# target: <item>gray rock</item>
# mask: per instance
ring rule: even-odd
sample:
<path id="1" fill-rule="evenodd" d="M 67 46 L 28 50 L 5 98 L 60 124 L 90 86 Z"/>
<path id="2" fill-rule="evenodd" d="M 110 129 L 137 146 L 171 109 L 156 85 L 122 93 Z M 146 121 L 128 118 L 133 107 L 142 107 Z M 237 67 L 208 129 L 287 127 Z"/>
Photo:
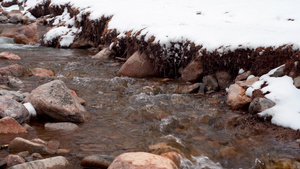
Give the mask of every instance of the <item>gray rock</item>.
<path id="1" fill-rule="evenodd" d="M 200 93 L 204 94 L 205 92 L 205 87 L 206 87 L 204 83 L 200 83 L 200 87 L 199 88 L 198 93 Z"/>
<path id="2" fill-rule="evenodd" d="M 83 122 L 87 120 L 89 116 L 88 112 L 85 109 L 74 97 L 63 81 L 58 80 L 54 80 L 54 81 L 44 84 L 35 89 L 31 93 L 23 102 L 30 102 L 33 106 L 37 112 L 37 116 L 47 116 L 57 121 L 81 122 Z"/>
<path id="3" fill-rule="evenodd" d="M 296 86 L 299 90 L 300 86 L 300 76 L 299 76 L 295 78 L 294 77 L 294 82 L 295 88 Z"/>
<path id="4" fill-rule="evenodd" d="M 254 114 L 255 113 L 259 113 L 276 105 L 275 104 L 273 101 L 272 101 L 266 98 L 256 97 L 258 98 L 253 99 L 253 100 L 250 104 L 249 108 L 249 112 Z"/>
<path id="5" fill-rule="evenodd" d="M 72 131 L 78 129 L 78 126 L 76 124 L 67 122 L 63 122 L 59 123 L 46 123 L 44 127 L 45 127 L 46 130 L 57 130 L 68 131 Z"/>
<path id="6" fill-rule="evenodd" d="M 22 164 L 17 165 L 10 168 L 11 169 L 22 169 L 26 168 L 31 169 L 55 169 L 70 168 L 70 164 L 69 163 L 65 158 L 61 156 L 57 156 L 57 157 L 48 158 L 46 159 L 33 161 Z"/>
<path id="7" fill-rule="evenodd" d="M 19 102 L 22 102 L 23 101 L 25 97 L 24 96 L 21 92 L 17 91 L 0 90 L 0 96 L 6 96 L 10 97 L 15 100 Z"/>
<path id="8" fill-rule="evenodd" d="M 24 84 L 19 78 L 11 76 L 8 76 L 8 86 L 12 88 L 23 88 L 26 86 Z"/>
<path id="9" fill-rule="evenodd" d="M 218 87 L 218 83 L 216 79 L 211 75 L 206 75 L 208 76 L 204 76 L 202 80 L 204 85 L 205 85 L 206 92 L 207 91 L 217 91 L 219 86 Z"/>
<path id="10" fill-rule="evenodd" d="M 231 81 L 231 77 L 229 73 L 224 71 L 220 71 L 222 72 L 217 72 L 215 75 L 219 85 L 220 89 L 225 89 L 230 86 Z"/>
<path id="11" fill-rule="evenodd" d="M 5 23 L 9 20 L 8 19 L 7 16 L 0 16 L 0 22 Z"/>
<path id="12" fill-rule="evenodd" d="M 22 22 L 23 16 L 19 14 L 14 14 L 16 15 L 12 15 L 9 20 L 8 22 L 11 23 L 15 24 L 20 23 Z"/>
<path id="13" fill-rule="evenodd" d="M 283 66 L 279 68 L 273 73 L 274 74 L 270 76 L 274 77 L 280 77 L 284 75 L 284 68 L 286 67 Z"/>
<path id="14" fill-rule="evenodd" d="M 10 65 L 5 67 L 1 67 L 0 69 L 0 73 L 1 75 L 12 76 L 18 77 L 22 76 L 23 72 L 23 67 L 17 64 L 13 64 L 15 65 Z"/>
<path id="15" fill-rule="evenodd" d="M 2 96 L 0 96 L 0 116 L 1 118 L 6 117 L 10 117 L 14 118 L 17 122 L 21 124 L 29 120 L 30 116 L 29 113 L 25 107 L 20 103 L 12 99 Z"/>

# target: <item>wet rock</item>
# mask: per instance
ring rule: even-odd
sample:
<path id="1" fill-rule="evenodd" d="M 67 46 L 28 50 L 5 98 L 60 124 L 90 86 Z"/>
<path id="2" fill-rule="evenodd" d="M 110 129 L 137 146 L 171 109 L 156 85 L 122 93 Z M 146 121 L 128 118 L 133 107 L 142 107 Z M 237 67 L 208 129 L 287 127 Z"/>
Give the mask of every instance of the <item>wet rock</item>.
<path id="1" fill-rule="evenodd" d="M 70 152 L 70 150 L 66 149 L 58 149 L 56 153 L 57 154 L 69 154 Z"/>
<path id="2" fill-rule="evenodd" d="M 174 162 L 179 169 L 180 167 L 182 157 L 179 153 L 175 152 L 169 152 L 161 154 L 161 156 L 168 158 Z"/>
<path id="3" fill-rule="evenodd" d="M 174 162 L 169 159 L 168 158 L 153 154 L 142 152 L 129 152 L 131 153 L 126 153 L 122 154 L 117 157 L 116 158 L 108 168 L 109 169 L 121 169 L 119 168 L 125 169 L 129 169 L 134 168 L 139 169 L 146 168 L 165 169 L 176 169 L 178 168 Z"/>
<path id="4" fill-rule="evenodd" d="M 38 143 L 31 141 L 18 137 L 17 137 L 11 141 L 9 145 L 9 149 L 8 150 L 12 152 L 16 152 L 27 151 L 30 153 L 50 154 L 54 154 L 56 152 L 54 151 L 49 149 L 46 145 L 39 143 Z"/>
<path id="5" fill-rule="evenodd" d="M 159 75 L 152 63 L 146 54 L 142 54 L 138 51 L 137 51 L 124 63 L 118 72 L 118 76 L 141 77 L 139 78 L 150 77 L 154 77 Z"/>
<path id="6" fill-rule="evenodd" d="M 200 93 L 204 94 L 205 92 L 205 87 L 206 87 L 204 83 L 200 83 L 200 87 L 199 88 L 198 93 Z"/>
<path id="7" fill-rule="evenodd" d="M 175 152 L 181 155 L 182 156 L 183 156 L 182 152 L 178 149 L 166 144 L 167 143 L 158 143 L 154 145 L 149 145 L 149 152 L 155 154 L 160 155 L 170 152 Z"/>
<path id="8" fill-rule="evenodd" d="M 8 17 L 6 16 L 0 16 L 0 22 L 5 23 L 8 21 Z"/>
<path id="9" fill-rule="evenodd" d="M 17 122 L 14 118 L 10 117 L 5 117 L 1 119 L 0 120 L 0 134 L 18 134 L 27 133 L 26 129 Z"/>
<path id="10" fill-rule="evenodd" d="M 229 86 L 231 82 L 231 77 L 229 73 L 224 71 L 220 71 L 222 72 L 217 72 L 215 75 L 219 85 L 220 89 L 226 89 L 228 86 L 229 88 Z"/>
<path id="11" fill-rule="evenodd" d="M 58 150 L 60 146 L 60 142 L 55 140 L 50 140 L 47 145 L 49 149 L 54 150 L 52 151 L 57 152 L 57 150 Z"/>
<path id="12" fill-rule="evenodd" d="M 0 59 L 9 59 L 20 60 L 21 59 L 18 55 L 8 52 L 1 52 L 0 55 Z"/>
<path id="13" fill-rule="evenodd" d="M 272 101 L 266 98 L 256 97 L 258 98 L 253 99 L 253 100 L 250 104 L 249 108 L 249 112 L 254 114 L 255 113 L 259 113 L 276 105 L 275 104 L 273 101 Z"/>
<path id="14" fill-rule="evenodd" d="M 15 65 L 12 65 L 0 68 L 0 73 L 1 75 L 12 76 L 18 77 L 22 76 L 23 72 L 23 67 L 17 64 L 13 64 Z"/>
<path id="15" fill-rule="evenodd" d="M 17 91 L 16 91 L 0 90 L 0 96 L 5 96 L 5 97 L 13 99 L 19 102 L 22 102 L 24 100 L 24 96 L 21 92 Z"/>
<path id="16" fill-rule="evenodd" d="M 76 96 L 74 96 L 75 100 L 81 104 L 81 105 L 86 106 L 86 102 L 83 98 Z"/>
<path id="17" fill-rule="evenodd" d="M 31 93 L 23 102 L 30 102 L 34 107 L 36 111 L 38 116 L 47 116 L 57 121 L 81 122 L 86 121 L 89 116 L 88 113 L 82 105 L 78 102 L 76 100 L 64 83 L 64 82 L 59 80 L 55 80 L 48 83 L 42 85 L 35 89 Z"/>
<path id="18" fill-rule="evenodd" d="M 240 81 L 246 80 L 248 77 L 249 76 L 252 74 L 251 71 L 246 71 L 248 72 L 245 72 L 241 74 L 236 77 L 235 82 Z"/>
<path id="19" fill-rule="evenodd" d="M 88 167 L 96 167 L 100 168 L 105 169 L 109 167 L 113 160 L 113 158 L 105 156 L 97 155 L 93 155 L 91 156 L 85 157 L 81 162 L 81 166 Z"/>
<path id="20" fill-rule="evenodd" d="M 253 85 L 253 84 L 259 80 L 259 77 L 253 77 L 249 79 L 248 79 L 245 81 L 236 81 L 236 85 L 237 84 L 242 87 L 249 87 Z"/>
<path id="21" fill-rule="evenodd" d="M 183 70 L 181 74 L 182 80 L 188 82 L 194 82 L 198 80 L 202 75 L 203 71 L 203 68 L 202 63 L 200 58 L 196 58 L 188 64 Z"/>
<path id="22" fill-rule="evenodd" d="M 56 130 L 69 131 L 73 131 L 79 128 L 78 127 L 76 124 L 72 123 L 64 122 L 60 122 L 62 123 L 46 123 L 44 127 L 45 127 L 46 130 Z"/>
<path id="23" fill-rule="evenodd" d="M 25 162 L 24 158 L 21 157 L 17 155 L 9 155 L 5 158 L 6 164 L 7 162 L 7 167 L 9 167 L 24 163 L 25 163 Z"/>
<path id="24" fill-rule="evenodd" d="M 16 28 L 4 29 L 0 35 L 0 36 L 9 37 L 14 39 L 15 43 L 22 44 L 28 44 L 32 45 L 36 44 L 38 40 L 39 32 L 38 23 L 36 22 L 19 28 Z"/>
<path id="25" fill-rule="evenodd" d="M 236 84 L 231 84 L 228 91 L 228 94 L 226 103 L 233 109 L 239 109 L 246 105 L 247 104 L 251 102 L 251 98 L 245 95 L 245 89 Z"/>
<path id="26" fill-rule="evenodd" d="M 23 158 L 24 158 L 29 156 L 29 152 L 28 151 L 24 151 L 17 154 L 17 155 Z"/>
<path id="27" fill-rule="evenodd" d="M 51 70 L 49 70 L 41 68 L 33 68 L 35 69 L 31 69 L 30 71 L 32 75 L 37 76 L 46 76 L 50 77 L 54 76 L 54 72 Z"/>
<path id="28" fill-rule="evenodd" d="M 299 76 L 295 78 L 294 77 L 294 82 L 295 88 L 296 86 L 299 90 L 300 86 L 300 76 Z"/>
<path id="29" fill-rule="evenodd" d="M 48 158 L 46 159 L 33 161 L 22 164 L 17 165 L 10 168 L 11 169 L 22 169 L 26 168 L 43 169 L 51 169 L 66 168 L 70 168 L 70 164 L 69 163 L 65 158 L 61 156 L 57 156 L 57 157 Z"/>
<path id="30" fill-rule="evenodd" d="M 96 55 L 92 56 L 92 59 L 107 60 L 108 60 L 111 55 L 113 55 L 113 51 L 108 48 L 110 47 L 105 47 L 107 48 L 103 48 L 100 52 L 99 51 Z"/>
<path id="31" fill-rule="evenodd" d="M 24 125 L 23 123 L 23 127 L 27 130 L 25 131 L 34 131 L 34 128 L 33 128 L 29 125 L 25 123 Z"/>
<path id="32" fill-rule="evenodd" d="M 206 75 L 208 76 L 204 76 L 202 80 L 204 85 L 205 85 L 206 91 L 217 91 L 219 87 L 217 80 L 211 75 Z"/>
<path id="33" fill-rule="evenodd" d="M 2 96 L 0 96 L 0 117 L 13 117 L 17 122 L 21 124 L 29 120 L 29 113 L 25 107 L 20 103 L 12 99 L 7 98 Z"/>
<path id="34" fill-rule="evenodd" d="M 201 84 L 199 83 L 194 83 L 196 84 L 182 86 L 180 87 L 179 88 L 176 92 L 179 93 L 194 93 L 198 91 Z"/>
<path id="35" fill-rule="evenodd" d="M 24 84 L 19 78 L 11 76 L 8 76 L 8 86 L 12 88 L 23 88 L 26 86 Z"/>
<path id="36" fill-rule="evenodd" d="M 299 169 L 300 167 L 300 163 L 299 161 L 285 158 L 279 159 L 273 159 L 265 158 L 261 160 L 261 162 L 256 163 L 255 168 L 258 169 Z"/>

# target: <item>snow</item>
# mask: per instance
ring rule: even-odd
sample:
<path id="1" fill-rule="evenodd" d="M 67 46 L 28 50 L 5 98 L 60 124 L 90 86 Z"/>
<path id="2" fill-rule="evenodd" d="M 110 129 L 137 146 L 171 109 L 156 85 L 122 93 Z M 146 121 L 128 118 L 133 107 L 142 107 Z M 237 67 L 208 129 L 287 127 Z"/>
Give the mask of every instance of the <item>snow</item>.
<path id="1" fill-rule="evenodd" d="M 179 0 L 115 0 L 52 0 L 51 5 L 61 5 L 69 3 L 74 7 L 79 9 L 82 14 L 90 12 L 90 19 L 98 20 L 103 16 L 114 16 L 109 23 L 109 29 L 116 29 L 121 33 L 131 30 L 135 32 L 142 30 L 142 34 L 147 34 L 146 38 L 156 37 L 155 41 L 168 46 L 170 42 L 183 42 L 190 40 L 198 45 L 202 45 L 207 49 L 211 51 L 223 46 L 229 46 L 232 50 L 239 46 L 255 48 L 261 46 L 272 46 L 277 47 L 286 44 L 294 44 L 295 48 L 300 48 L 300 36 L 298 32 L 300 28 L 300 13 L 298 9 L 300 2 L 299 0 L 291 0 L 287 1 L 279 0 L 245 0 L 241 1 L 235 0 L 212 0 L 208 1 L 204 0 L 191 0 L 187 1 Z M 42 3 L 42 0 L 27 0 L 27 8 L 33 7 L 37 3 Z"/>
<path id="2" fill-rule="evenodd" d="M 268 73 L 260 77 L 259 81 L 255 83 L 247 89 L 246 94 L 251 97 L 253 89 L 260 89 L 264 93 L 266 98 L 271 100 L 277 105 L 264 111 L 258 114 L 262 117 L 268 116 L 272 116 L 271 122 L 279 126 L 290 128 L 296 130 L 300 129 L 300 105 L 299 107 L 300 99 L 300 90 L 296 88 L 293 84 L 293 80 L 290 76 L 276 77 L 270 77 L 279 67 L 272 70 Z M 268 86 L 261 88 L 262 83 L 266 83 Z"/>

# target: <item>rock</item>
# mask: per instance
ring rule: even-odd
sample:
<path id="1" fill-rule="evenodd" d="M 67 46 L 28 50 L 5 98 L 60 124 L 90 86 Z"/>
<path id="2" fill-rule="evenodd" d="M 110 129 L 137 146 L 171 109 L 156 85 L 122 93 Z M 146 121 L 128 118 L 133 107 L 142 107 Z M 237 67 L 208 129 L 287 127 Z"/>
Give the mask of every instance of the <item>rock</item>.
<path id="1" fill-rule="evenodd" d="M 237 84 L 242 87 L 247 87 L 247 88 L 251 86 L 260 79 L 258 78 L 260 77 L 253 77 L 251 78 L 250 78 L 245 81 L 236 81 L 236 85 Z"/>
<path id="2" fill-rule="evenodd" d="M 45 127 L 46 130 L 56 130 L 69 131 L 73 131 L 79 128 L 78 127 L 76 124 L 72 123 L 64 122 L 60 122 L 62 123 L 46 123 L 44 127 Z"/>
<path id="3" fill-rule="evenodd" d="M 38 153 L 32 153 L 31 157 L 35 160 L 42 159 L 43 159 L 42 155 Z"/>
<path id="4" fill-rule="evenodd" d="M 9 7 L 13 5 L 17 4 L 17 0 L 13 0 L 9 1 L 2 1 L 1 4 L 3 7 Z"/>
<path id="5" fill-rule="evenodd" d="M 26 86 L 24 84 L 19 78 L 11 76 L 8 76 L 8 86 L 12 88 L 23 88 Z"/>
<path id="6" fill-rule="evenodd" d="M 25 162 L 24 158 L 21 157 L 17 155 L 9 155 L 5 158 L 6 164 L 7 162 L 7 167 L 9 167 L 24 163 L 25 163 Z"/>
<path id="7" fill-rule="evenodd" d="M 204 76 L 202 80 L 204 85 L 205 85 L 206 92 L 207 91 L 218 91 L 219 86 L 217 80 L 211 75 L 206 75 L 208 76 Z"/>
<path id="8" fill-rule="evenodd" d="M 255 168 L 259 169 L 263 168 L 264 169 L 299 169 L 300 167 L 300 163 L 299 161 L 285 158 L 277 159 L 263 158 L 262 160 L 258 160 L 262 162 L 256 164 Z"/>
<path id="9" fill-rule="evenodd" d="M 106 60 L 110 59 L 109 58 L 113 53 L 113 51 L 108 48 L 110 47 L 105 47 L 107 48 L 103 48 L 100 52 L 99 51 L 96 55 L 92 56 L 92 59 Z"/>
<path id="10" fill-rule="evenodd" d="M 15 15 L 11 15 L 8 21 L 9 23 L 18 24 L 16 23 L 21 23 L 23 20 L 23 15 L 21 14 L 13 14 Z"/>
<path id="11" fill-rule="evenodd" d="M 15 152 L 28 151 L 30 153 L 50 154 L 54 154 L 56 152 L 51 150 L 45 145 L 40 143 L 38 143 L 31 141 L 18 137 L 16 137 L 11 141 L 9 145 L 9 149 L 7 149 L 11 152 Z"/>
<path id="12" fill-rule="evenodd" d="M 69 163 L 65 158 L 61 156 L 56 156 L 58 157 L 53 157 L 41 160 L 38 160 L 29 162 L 22 164 L 17 165 L 10 168 L 11 169 L 26 169 L 24 168 L 33 169 L 55 169 L 70 168 L 70 164 Z"/>
<path id="13" fill-rule="evenodd" d="M 0 160 L 0 168 L 6 168 L 7 164 L 5 160 Z"/>
<path id="14" fill-rule="evenodd" d="M 9 59 L 20 60 L 21 59 L 18 55 L 8 52 L 1 52 L 0 55 L 0 59 Z"/>
<path id="15" fill-rule="evenodd" d="M 203 67 L 202 65 L 201 58 L 196 58 L 188 64 L 183 70 L 181 76 L 183 81 L 190 82 L 194 82 L 198 80 L 202 75 L 203 71 Z"/>
<path id="16" fill-rule="evenodd" d="M 5 23 L 8 21 L 8 17 L 6 16 L 0 16 L 0 22 Z"/>
<path id="17" fill-rule="evenodd" d="M 205 87 L 206 87 L 204 83 L 200 83 L 200 87 L 199 88 L 198 93 L 200 93 L 204 94 L 205 92 Z"/>
<path id="18" fill-rule="evenodd" d="M 17 154 L 17 155 L 23 158 L 24 158 L 29 156 L 29 152 L 28 151 L 24 151 Z"/>
<path id="19" fill-rule="evenodd" d="M 53 77 L 54 76 L 54 72 L 51 70 L 49 70 L 41 68 L 33 68 L 35 69 L 31 69 L 30 71 L 32 75 L 37 76 L 44 76 Z"/>
<path id="20" fill-rule="evenodd" d="M 31 93 L 23 102 L 30 102 L 34 107 L 36 111 L 38 116 L 47 116 L 57 121 L 81 122 L 86 121 L 89 116 L 88 113 L 82 105 L 78 102 L 76 100 L 69 90 L 66 86 L 64 82 L 59 80 L 55 80 L 48 83 L 42 85 L 35 89 Z"/>
<path id="21" fill-rule="evenodd" d="M 246 105 L 247 104 L 251 102 L 251 98 L 245 95 L 245 89 L 236 84 L 231 84 L 228 91 L 228 94 L 226 103 L 233 109 L 239 109 Z"/>
<path id="22" fill-rule="evenodd" d="M 57 152 L 57 150 L 58 150 L 60 146 L 60 142 L 55 140 L 50 140 L 47 145 L 49 149 L 54 150 L 52 151 Z"/>
<path id="23" fill-rule="evenodd" d="M 159 72 L 157 71 L 156 70 L 153 64 L 145 53 L 142 54 L 138 51 L 137 51 L 124 63 L 118 72 L 118 76 L 141 77 L 140 78 L 148 77 L 152 77 L 159 76 Z"/>
<path id="24" fill-rule="evenodd" d="M 70 150 L 66 149 L 58 149 L 56 153 L 57 154 L 69 154 L 70 152 Z"/>
<path id="25" fill-rule="evenodd" d="M 24 96 L 21 92 L 17 91 L 16 91 L 0 90 L 0 96 L 5 96 L 5 97 L 13 99 L 19 102 L 22 102 L 24 100 Z"/>
<path id="26" fill-rule="evenodd" d="M 300 86 L 300 76 L 299 76 L 295 78 L 294 77 L 294 82 L 295 88 L 296 86 L 299 90 Z"/>
<path id="27" fill-rule="evenodd" d="M 36 22 L 25 26 L 19 27 L 21 28 L 14 28 L 4 29 L 0 35 L 0 36 L 9 37 L 14 39 L 15 43 L 22 44 L 27 44 L 32 45 L 36 44 L 38 40 L 39 32 L 38 23 Z"/>
<path id="28" fill-rule="evenodd" d="M 113 160 L 113 158 L 109 158 L 105 156 L 97 155 L 93 155 L 91 156 L 85 157 L 81 162 L 81 166 L 86 167 L 96 167 L 105 169 L 109 167 Z"/>
<path id="29" fill-rule="evenodd" d="M 13 117 L 17 122 L 21 124 L 29 120 L 29 113 L 25 107 L 20 103 L 12 99 L 7 98 L 2 96 L 0 96 L 0 117 Z"/>
<path id="30" fill-rule="evenodd" d="M 27 130 L 25 131 L 34 131 L 34 128 L 33 128 L 29 125 L 25 123 L 24 125 L 23 123 L 23 127 Z"/>
<path id="31" fill-rule="evenodd" d="M 26 129 L 17 122 L 14 118 L 10 117 L 5 117 L 1 119 L 0 120 L 0 134 L 20 134 L 27 133 Z"/>
<path id="32" fill-rule="evenodd" d="M 250 104 L 249 108 L 249 112 L 254 114 L 255 113 L 259 113 L 276 105 L 275 104 L 273 101 L 272 101 L 266 98 L 256 97 L 258 98 L 253 99 L 253 100 Z"/>
<path id="33" fill-rule="evenodd" d="M 229 88 L 229 86 L 231 82 L 231 78 L 230 74 L 224 71 L 220 71 L 222 72 L 217 72 L 215 75 L 219 85 L 220 89 L 226 89 L 228 86 Z"/>
<path id="34" fill-rule="evenodd" d="M 168 158 L 174 162 L 179 169 L 180 167 L 182 157 L 179 153 L 175 152 L 169 152 L 161 154 L 161 156 Z"/>
<path id="35" fill-rule="evenodd" d="M 23 67 L 17 64 L 13 64 L 15 65 L 12 65 L 0 68 L 0 73 L 1 75 L 12 76 L 18 77 L 22 76 L 23 72 Z"/>
<path id="36" fill-rule="evenodd" d="M 121 169 L 119 168 L 126 169 L 133 169 L 131 168 L 140 169 L 148 168 L 155 169 L 176 169 L 178 168 L 174 162 L 169 159 L 168 158 L 157 155 L 144 152 L 130 152 L 128 153 L 124 153 L 118 156 L 112 163 L 108 168 L 109 169 Z"/>
<path id="37" fill-rule="evenodd" d="M 236 77 L 235 82 L 240 81 L 246 80 L 248 77 L 249 76 L 252 74 L 251 71 L 246 71 L 248 72 L 245 72 L 241 74 Z"/>
<path id="38" fill-rule="evenodd" d="M 191 85 L 186 85 L 179 87 L 179 88 L 176 92 L 181 94 L 182 93 L 194 93 L 199 90 L 199 88 L 201 84 L 200 83 L 196 83 Z"/>
<path id="39" fill-rule="evenodd" d="M 74 96 L 75 100 L 81 104 L 81 105 L 86 106 L 86 101 L 80 97 L 76 96 Z"/>
<path id="40" fill-rule="evenodd" d="M 270 76 L 273 77 L 279 77 L 284 76 L 284 72 L 285 66 L 283 66 L 279 68 Z"/>

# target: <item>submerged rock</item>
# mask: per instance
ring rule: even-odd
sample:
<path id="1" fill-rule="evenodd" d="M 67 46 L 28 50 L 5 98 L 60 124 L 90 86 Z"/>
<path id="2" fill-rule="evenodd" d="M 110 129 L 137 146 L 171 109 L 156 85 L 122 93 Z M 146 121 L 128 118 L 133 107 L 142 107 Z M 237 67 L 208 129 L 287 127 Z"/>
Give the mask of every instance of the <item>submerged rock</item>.
<path id="1" fill-rule="evenodd" d="M 35 69 L 31 69 L 30 71 L 32 75 L 37 76 L 47 76 L 51 77 L 54 76 L 54 72 L 51 70 L 49 70 L 41 68 L 33 68 Z"/>
<path id="2" fill-rule="evenodd" d="M 24 139 L 20 137 L 17 137 L 11 141 L 9 145 L 9 149 L 8 150 L 12 152 L 16 152 L 27 151 L 30 153 L 50 154 L 55 154 L 53 153 L 57 152 L 47 147 L 47 143 L 46 141 L 44 145 L 43 142 L 41 142 L 39 143 Z"/>
<path id="3" fill-rule="evenodd" d="M 129 153 L 124 153 L 118 156 L 112 163 L 108 168 L 109 169 L 118 169 L 122 168 L 123 169 L 133 169 L 131 168 L 140 169 L 146 168 L 159 169 L 176 169 L 178 168 L 174 162 L 169 159 L 165 157 L 149 153 L 143 152 L 131 152 Z"/>
<path id="4" fill-rule="evenodd" d="M 29 102 L 33 105 L 36 110 L 38 116 L 47 116 L 57 121 L 81 122 L 86 121 L 89 116 L 87 111 L 85 109 L 74 97 L 63 81 L 55 80 L 48 83 L 42 85 L 35 89 L 31 93 L 23 102 Z"/>
<path id="5" fill-rule="evenodd" d="M 21 59 L 18 55 L 8 52 L 1 52 L 0 55 L 0 59 L 9 59 L 20 60 Z"/>
<path id="6" fill-rule="evenodd" d="M 45 127 L 46 130 L 56 130 L 69 131 L 73 131 L 79 128 L 78 127 L 76 124 L 73 123 L 63 122 L 61 123 L 46 123 L 44 127 Z"/>
<path id="7" fill-rule="evenodd" d="M 200 58 L 197 58 L 192 61 L 183 69 L 182 73 L 181 77 L 182 75 L 182 80 L 188 82 L 194 82 L 198 80 L 201 76 L 203 72 L 203 70 L 202 63 Z"/>
<path id="8" fill-rule="evenodd" d="M 18 77 L 22 76 L 23 72 L 23 67 L 21 65 L 15 64 L 14 65 L 10 65 L 5 67 L 1 67 L 0 69 L 0 73 L 1 75 L 12 76 Z"/>
<path id="9" fill-rule="evenodd" d="M 147 77 L 154 77 L 159 76 L 159 74 L 156 70 L 152 63 L 146 54 L 142 53 L 142 54 L 138 51 L 137 51 L 124 63 L 118 72 L 118 75 L 121 76 L 138 77 L 142 78 Z"/>
<path id="10" fill-rule="evenodd" d="M 22 164 L 16 165 L 10 168 L 11 169 L 22 169 L 26 168 L 39 169 L 56 169 L 69 168 L 70 166 L 69 162 L 65 158 L 61 156 L 56 156 L 58 157 L 53 157 L 41 160 L 38 160 L 29 162 Z"/>
<path id="11" fill-rule="evenodd" d="M 13 118 L 21 124 L 29 120 L 30 115 L 26 108 L 20 103 L 12 99 L 6 97 L 0 96 L 0 117 L 11 117 Z"/>
<path id="12" fill-rule="evenodd" d="M 113 158 L 105 156 L 97 155 L 93 155 L 91 156 L 86 157 L 81 161 L 81 165 L 85 167 L 97 167 L 103 169 L 105 169 L 109 167 L 113 160 Z"/>
<path id="13" fill-rule="evenodd" d="M 27 133 L 26 129 L 17 122 L 14 118 L 10 117 L 5 117 L 1 119 L 0 120 L 0 134 L 18 134 Z"/>
<path id="14" fill-rule="evenodd" d="M 250 104 L 249 108 L 249 112 L 254 114 L 255 113 L 259 113 L 276 105 L 275 104 L 273 101 L 272 101 L 266 98 L 258 97 L 254 99 L 253 100 Z"/>
<path id="15" fill-rule="evenodd" d="M 93 56 L 92 55 L 92 59 L 106 60 L 110 59 L 109 58 L 113 53 L 113 51 L 108 48 L 110 47 L 105 47 L 107 48 L 103 48 L 100 52 Z"/>
<path id="16" fill-rule="evenodd" d="M 186 85 L 182 86 L 177 89 L 176 92 L 181 94 L 182 93 L 193 93 L 198 91 L 200 87 L 201 83 L 194 83 L 196 84 Z"/>
<path id="17" fill-rule="evenodd" d="M 228 92 L 227 100 L 226 103 L 233 109 L 239 109 L 246 105 L 247 104 L 251 102 L 251 98 L 245 95 L 245 89 L 236 84 L 232 84 L 234 85 L 230 85 Z"/>

